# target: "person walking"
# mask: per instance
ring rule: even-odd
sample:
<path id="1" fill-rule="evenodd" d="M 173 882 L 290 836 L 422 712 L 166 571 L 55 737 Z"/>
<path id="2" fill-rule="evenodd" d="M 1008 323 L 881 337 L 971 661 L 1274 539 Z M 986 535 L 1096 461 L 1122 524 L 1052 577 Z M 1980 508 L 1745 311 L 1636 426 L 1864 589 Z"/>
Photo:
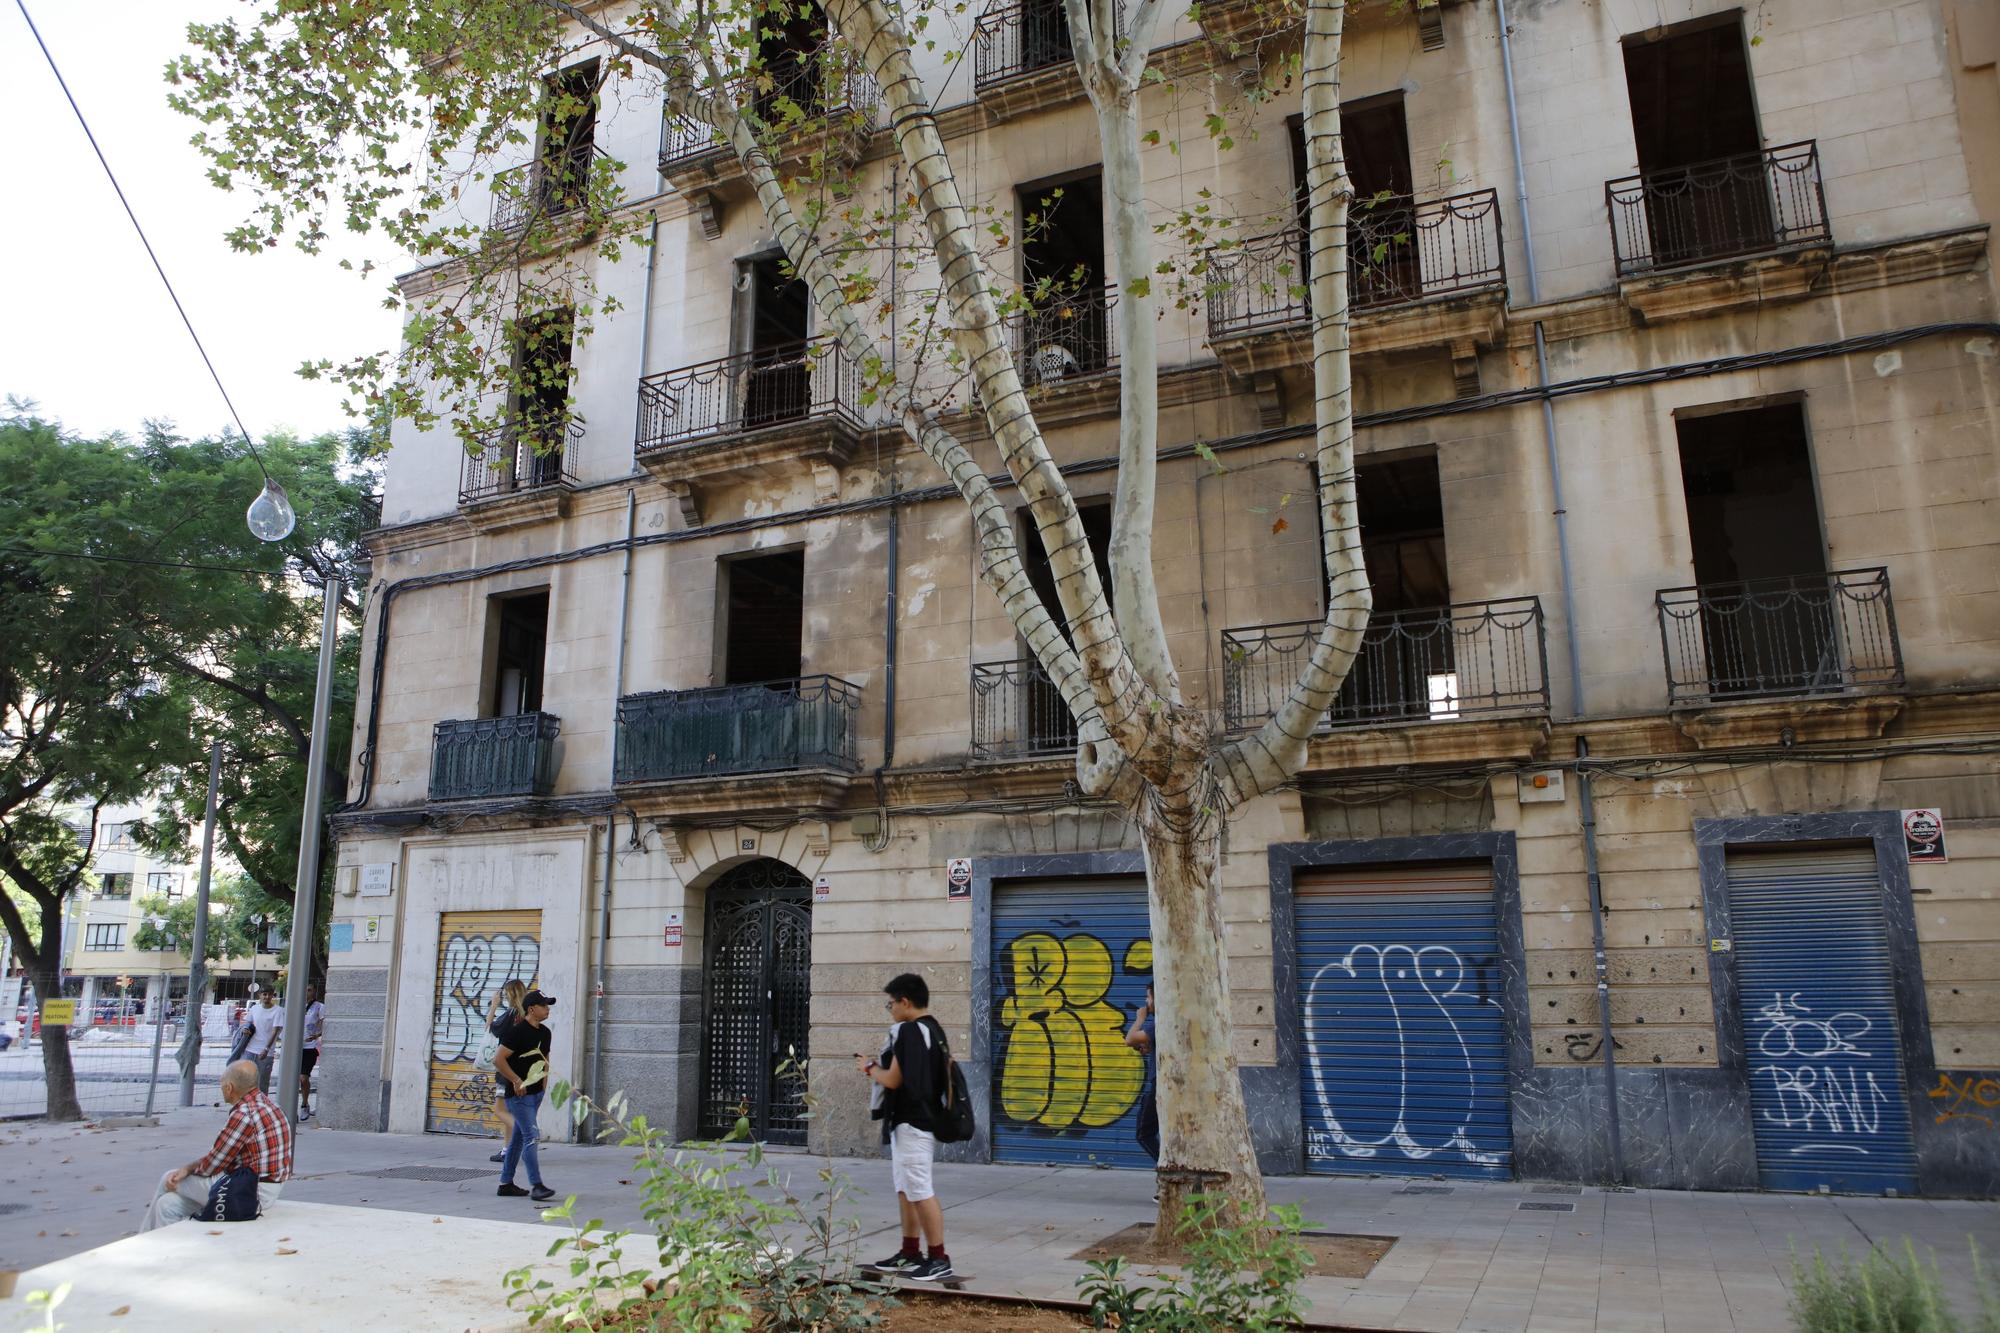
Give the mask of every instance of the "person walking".
<path id="1" fill-rule="evenodd" d="M 268 1093 L 273 1063 L 282 1038 L 286 1010 L 276 1004 L 276 988 L 266 988 L 260 994 L 259 1003 L 248 1012 L 245 1022 L 252 1032 L 242 1052 L 245 1058 L 254 1062 L 258 1070 L 259 1090 Z"/>
<path id="2" fill-rule="evenodd" d="M 300 1074 L 300 1102 L 299 1119 L 304 1120 L 314 1118 L 311 1106 L 312 1075 L 319 1057 L 325 1016 L 325 1006 L 320 1000 L 316 985 L 309 983 L 305 989 L 306 1007 L 303 1017 Z"/>
<path id="3" fill-rule="evenodd" d="M 497 991 L 488 1016 L 487 1033 L 496 1039 L 501 1038 L 506 1026 L 521 1014 L 528 986 L 519 978 L 509 980 Z M 500 1136 L 503 1142 L 503 1150 L 493 1153 L 489 1160 L 495 1163 L 503 1162 L 505 1154 L 504 1145 L 512 1135 L 512 1119 L 507 1110 L 507 1089 L 503 1082 L 497 1089 L 493 1107 L 500 1123 Z"/>
<path id="4" fill-rule="evenodd" d="M 542 1180 L 538 1154 L 538 1113 L 546 1087 L 550 1035 L 546 1022 L 555 999 L 539 990 L 529 990 L 523 997 L 520 1015 L 511 1021 L 501 1035 L 495 1063 L 511 1123 L 497 1194 L 502 1197 L 530 1197 L 538 1202 L 553 1198 L 554 1192 Z M 517 1165 L 525 1163 L 531 1188 L 524 1189 L 513 1183 Z"/>
<path id="5" fill-rule="evenodd" d="M 943 1213 L 932 1183 L 937 1108 L 948 1077 L 946 1036 L 939 1022 L 928 1014 L 928 984 L 920 975 L 903 973 L 884 987 L 895 1035 L 879 1060 L 857 1057 L 857 1069 L 886 1091 L 883 1138 L 891 1148 L 892 1176 L 898 1199 L 903 1241 L 899 1253 L 868 1267 L 878 1272 L 917 1281 L 939 1281 L 954 1275 L 945 1244 Z M 919 1234 L 928 1245 L 928 1254 L 919 1250 Z"/>
<path id="6" fill-rule="evenodd" d="M 1155 1053 L 1156 1041 L 1156 1016 L 1153 986 L 1149 984 L 1146 989 L 1144 1002 L 1136 1013 L 1125 1038 L 1127 1045 L 1141 1052 L 1145 1063 L 1145 1080 L 1139 1104 L 1136 1138 L 1140 1146 L 1156 1164 L 1159 1160 L 1161 1143 L 1156 1094 Z"/>

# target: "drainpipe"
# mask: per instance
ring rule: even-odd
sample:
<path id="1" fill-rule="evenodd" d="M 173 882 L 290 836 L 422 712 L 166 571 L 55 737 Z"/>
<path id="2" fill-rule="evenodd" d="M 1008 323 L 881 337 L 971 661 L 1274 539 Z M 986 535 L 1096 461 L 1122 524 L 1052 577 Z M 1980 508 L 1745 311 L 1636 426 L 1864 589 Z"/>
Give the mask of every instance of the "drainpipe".
<path id="1" fill-rule="evenodd" d="M 1618 1089 L 1610 1005 L 1603 905 L 1596 839 L 1593 782 L 1588 768 L 1582 761 L 1589 757 L 1588 739 L 1578 735 L 1576 743 L 1578 785 L 1586 865 L 1587 896 L 1593 931 L 1594 969 L 1599 1018 L 1601 1051 L 1607 1086 L 1608 1130 L 1613 1183 L 1623 1184 L 1626 1178 L 1623 1164 Z"/>
<path id="2" fill-rule="evenodd" d="M 1558 541 L 1566 652 L 1570 681 L 1571 716 L 1582 717 L 1585 712 L 1573 578 L 1557 430 L 1551 397 L 1543 393 L 1540 400 L 1546 455 L 1552 489 L 1553 513 Z M 1506 0 L 1496 0 L 1510 141 L 1517 184 L 1516 201 L 1521 220 L 1529 305 L 1539 305 L 1540 297 L 1531 210 L 1525 171 Z M 1550 382 L 1544 325 L 1538 318 L 1533 325 L 1538 389 L 1547 390 Z"/>
<path id="3" fill-rule="evenodd" d="M 604 984 L 611 919 L 615 848 L 616 810 L 607 816 L 601 889 L 601 903 L 596 956 L 597 975 L 593 993 L 590 1046 L 592 1065 L 590 1084 L 593 1095 L 601 1102 L 605 1098 L 603 1044 L 602 1033 L 606 1007 L 606 992 Z M 628 489 L 625 546 L 621 571 L 618 625 L 614 649 L 614 712 L 618 698 L 622 698 L 625 678 L 627 629 L 629 620 L 630 590 L 636 517 L 636 491 Z"/>

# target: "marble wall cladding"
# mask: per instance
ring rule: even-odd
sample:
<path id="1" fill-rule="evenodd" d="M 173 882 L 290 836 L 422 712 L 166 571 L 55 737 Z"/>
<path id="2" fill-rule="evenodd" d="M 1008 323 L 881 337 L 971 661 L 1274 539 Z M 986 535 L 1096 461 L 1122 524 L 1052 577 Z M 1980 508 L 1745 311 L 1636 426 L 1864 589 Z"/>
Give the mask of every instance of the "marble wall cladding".
<path id="1" fill-rule="evenodd" d="M 378 1132 L 386 1128 L 387 1081 L 381 1077 L 387 1012 L 389 969 L 334 966 L 327 972 L 327 1015 L 322 1044 L 322 1055 L 314 1077 L 317 1119 L 326 1128 Z"/>
<path id="2" fill-rule="evenodd" d="M 2000 1194 L 2000 1070 L 1938 1070 L 1931 1085 L 1913 1088 L 1912 1122 L 1918 1161 L 1918 1192 L 1929 1197 L 1990 1198 Z"/>
<path id="3" fill-rule="evenodd" d="M 1261 1171 L 1267 1174 L 1299 1174 L 1303 1169 L 1303 1132 L 1301 1090 L 1295 1076 L 1289 1078 L 1284 1070 L 1271 1066 L 1247 1066 L 1240 1069 L 1253 1144 Z"/>
<path id="4" fill-rule="evenodd" d="M 1714 1070 L 1621 1068 L 1618 1073 L 1622 1183 L 1653 1188 L 1728 1190 L 1756 1188 L 1757 1181 L 1748 1092 L 1742 1080 Z M 1523 1178 L 1602 1184 L 1619 1183 L 1612 1167 L 1611 1137 L 1603 1067 L 1541 1068 L 1515 1080 L 1511 1105 L 1517 1173 Z"/>
<path id="5" fill-rule="evenodd" d="M 683 1136 L 693 1135 L 703 997 L 701 968 L 689 966 L 628 966 L 606 968 L 601 1071 L 590 1070 L 600 1096 L 623 1092 L 633 1107 L 656 1125 L 669 1126 Z"/>

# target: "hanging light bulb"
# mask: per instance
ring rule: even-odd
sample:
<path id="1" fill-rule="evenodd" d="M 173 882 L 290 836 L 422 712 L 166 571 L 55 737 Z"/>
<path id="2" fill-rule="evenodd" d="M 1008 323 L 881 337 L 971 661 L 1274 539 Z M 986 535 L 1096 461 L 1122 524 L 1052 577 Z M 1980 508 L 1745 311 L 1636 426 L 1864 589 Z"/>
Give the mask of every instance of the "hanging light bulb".
<path id="1" fill-rule="evenodd" d="M 283 488 L 274 481 L 267 478 L 262 492 L 249 506 L 246 517 L 250 531 L 260 540 L 266 542 L 281 541 L 292 533 L 296 525 L 296 516 Z"/>

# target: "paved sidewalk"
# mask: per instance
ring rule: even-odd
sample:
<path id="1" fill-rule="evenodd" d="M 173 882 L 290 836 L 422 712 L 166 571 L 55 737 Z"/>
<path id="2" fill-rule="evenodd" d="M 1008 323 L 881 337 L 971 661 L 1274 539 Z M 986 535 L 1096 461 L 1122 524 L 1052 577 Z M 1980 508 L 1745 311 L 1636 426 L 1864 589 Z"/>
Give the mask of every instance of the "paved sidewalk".
<path id="1" fill-rule="evenodd" d="M 1969 1244 L 2000 1263 L 2000 1204 L 1653 1191 L 1545 1193 L 1532 1183 L 1448 1183 L 1450 1193 L 1405 1193 L 1447 1182 L 1279 1177 L 1267 1182 L 1272 1202 L 1299 1202 L 1314 1228 L 1398 1238 L 1395 1245 L 1365 1280 L 1314 1279 L 1307 1284 L 1314 1320 L 1355 1326 L 1435 1330 L 1638 1330 L 1763 1333 L 1788 1329 L 1790 1255 L 1912 1242 L 1936 1256 L 1956 1301 L 1971 1308 Z M 26 1203 L 26 1211 L 0 1215 L 0 1269 L 23 1269 L 118 1239 L 138 1224 L 148 1190 L 162 1170 L 205 1147 L 221 1121 L 219 1109 L 171 1112 L 157 1128 L 91 1129 L 37 1125 L 0 1127 L 0 1204 Z M 976 1277 L 971 1289 L 1047 1298 L 1068 1298 L 1084 1265 L 1068 1256 L 1127 1225 L 1151 1219 L 1151 1177 L 1138 1172 L 942 1164 L 936 1170 L 954 1263 Z M 432 1136 L 352 1134 L 309 1128 L 300 1135 L 297 1181 L 286 1200 L 519 1222 L 536 1216 L 528 1201 L 496 1198 L 491 1141 Z M 555 1189 L 581 1195 L 580 1214 L 618 1225 L 640 1224 L 630 1156 L 621 1150 L 546 1144 L 543 1170 Z M 854 1207 L 869 1228 L 862 1255 L 895 1248 L 894 1203 L 886 1160 L 854 1159 L 836 1163 L 863 1190 Z M 776 1159 L 809 1194 L 820 1159 L 781 1153 Z M 439 1257 L 448 1272 L 462 1269 L 463 1254 Z M 1522 1205 L 1571 1204 L 1567 1213 Z"/>

